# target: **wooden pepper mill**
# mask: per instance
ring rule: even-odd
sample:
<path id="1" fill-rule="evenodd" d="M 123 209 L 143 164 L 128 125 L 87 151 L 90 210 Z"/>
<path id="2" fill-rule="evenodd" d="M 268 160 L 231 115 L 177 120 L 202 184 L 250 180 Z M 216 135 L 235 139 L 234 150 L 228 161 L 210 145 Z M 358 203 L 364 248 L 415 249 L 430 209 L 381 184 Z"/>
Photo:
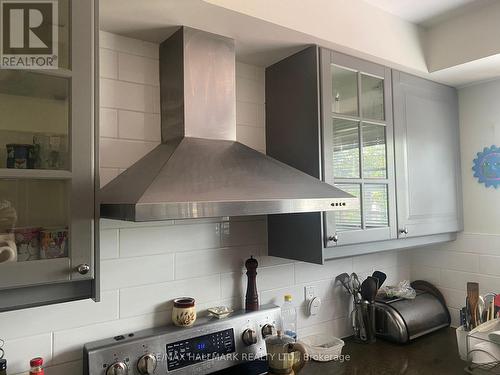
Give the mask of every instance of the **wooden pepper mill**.
<path id="1" fill-rule="evenodd" d="M 248 277 L 246 296 L 245 303 L 245 307 L 246 311 L 255 311 L 259 310 L 259 305 L 257 289 L 256 280 L 257 271 L 258 263 L 256 259 L 255 260 L 252 255 L 251 258 L 247 259 L 245 263 L 245 266 L 247 270 L 247 279 Z"/>

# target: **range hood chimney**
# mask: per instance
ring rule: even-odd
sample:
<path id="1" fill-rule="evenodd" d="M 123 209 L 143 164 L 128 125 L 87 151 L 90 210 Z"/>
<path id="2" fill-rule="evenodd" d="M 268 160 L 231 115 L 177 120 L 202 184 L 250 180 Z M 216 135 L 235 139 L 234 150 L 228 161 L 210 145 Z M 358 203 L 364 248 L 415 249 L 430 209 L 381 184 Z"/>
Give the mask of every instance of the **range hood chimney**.
<path id="1" fill-rule="evenodd" d="M 100 193 L 101 217 L 114 219 L 134 221 L 150 221 L 175 219 L 311 212 L 351 209 L 357 205 L 357 199 L 346 193 L 313 177 L 275 160 L 236 141 L 235 55 L 234 40 L 186 27 L 182 27 L 174 34 L 160 45 L 160 74 L 162 143 L 103 188 Z"/>

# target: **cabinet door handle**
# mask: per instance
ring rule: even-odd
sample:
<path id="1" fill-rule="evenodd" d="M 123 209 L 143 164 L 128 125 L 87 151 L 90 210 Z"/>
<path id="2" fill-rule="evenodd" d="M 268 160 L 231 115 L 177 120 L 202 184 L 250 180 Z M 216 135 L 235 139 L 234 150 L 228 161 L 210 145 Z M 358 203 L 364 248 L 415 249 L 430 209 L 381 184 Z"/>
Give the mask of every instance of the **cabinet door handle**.
<path id="1" fill-rule="evenodd" d="M 81 264 L 76 267 L 76 270 L 79 274 L 84 275 L 88 274 L 90 271 L 90 266 L 87 264 Z"/>
<path id="2" fill-rule="evenodd" d="M 328 241 L 331 242 L 337 243 L 338 241 L 338 234 L 335 233 L 334 235 L 328 237 Z"/>

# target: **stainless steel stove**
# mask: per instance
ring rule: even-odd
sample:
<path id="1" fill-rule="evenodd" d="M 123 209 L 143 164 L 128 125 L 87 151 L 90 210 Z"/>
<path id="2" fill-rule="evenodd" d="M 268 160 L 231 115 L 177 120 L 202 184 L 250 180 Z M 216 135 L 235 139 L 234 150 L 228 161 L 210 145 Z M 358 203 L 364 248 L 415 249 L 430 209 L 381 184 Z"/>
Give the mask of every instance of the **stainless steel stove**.
<path id="1" fill-rule="evenodd" d="M 233 373 L 253 375 L 266 373 L 267 369 L 266 362 L 262 359 L 266 356 L 265 337 L 273 332 L 280 317 L 280 308 L 273 305 L 261 306 L 260 311 L 250 312 L 240 311 L 223 320 L 212 318 L 200 318 L 191 328 L 182 328 L 171 326 L 140 331 L 86 344 L 84 348 L 84 375 L 149 375 L 220 374 Z"/>

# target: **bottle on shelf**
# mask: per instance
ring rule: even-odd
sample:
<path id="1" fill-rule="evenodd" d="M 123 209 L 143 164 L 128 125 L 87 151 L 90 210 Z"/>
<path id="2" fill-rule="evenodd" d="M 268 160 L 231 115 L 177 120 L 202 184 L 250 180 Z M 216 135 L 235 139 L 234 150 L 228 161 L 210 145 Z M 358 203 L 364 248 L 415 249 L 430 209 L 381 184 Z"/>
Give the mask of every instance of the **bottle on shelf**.
<path id="1" fill-rule="evenodd" d="M 43 358 L 37 357 L 38 358 L 33 358 L 30 362 L 30 366 L 31 368 L 29 374 L 32 375 L 44 375 L 43 364 Z"/>
<path id="2" fill-rule="evenodd" d="M 292 303 L 292 296 L 288 294 L 284 296 L 284 303 L 281 308 L 282 330 L 284 334 L 296 340 L 297 338 L 297 315 L 296 310 Z"/>

